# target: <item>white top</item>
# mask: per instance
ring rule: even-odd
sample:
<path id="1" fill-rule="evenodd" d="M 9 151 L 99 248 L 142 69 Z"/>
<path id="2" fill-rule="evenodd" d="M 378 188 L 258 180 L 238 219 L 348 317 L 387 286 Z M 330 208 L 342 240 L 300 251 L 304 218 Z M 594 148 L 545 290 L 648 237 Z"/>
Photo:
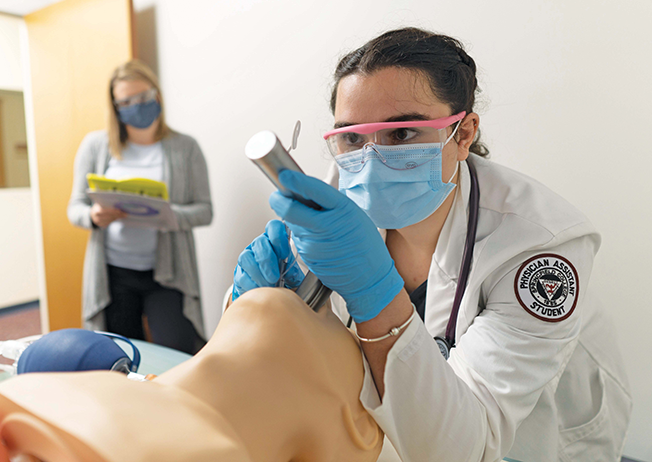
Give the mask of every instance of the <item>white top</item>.
<path id="1" fill-rule="evenodd" d="M 134 227 L 126 226 L 121 220 L 117 220 L 108 225 L 105 244 L 107 263 L 113 266 L 142 271 L 154 269 L 156 260 L 157 238 L 157 232 L 155 228 Z M 139 178 L 146 178 L 158 181 L 163 181 L 164 154 L 161 141 L 150 145 L 143 145 L 128 143 L 122 153 L 122 160 L 111 157 L 105 176 L 112 179 Z"/>
<path id="2" fill-rule="evenodd" d="M 425 324 L 416 316 L 389 352 L 385 372 L 385 395 L 381 403 L 367 362 L 361 401 L 390 440 L 378 461 L 445 461 L 492 462 L 504 458 L 530 462 L 590 460 L 619 460 L 632 404 L 628 384 L 607 314 L 588 287 L 594 257 L 600 245 L 600 237 L 588 220 L 566 201 L 531 178 L 474 156 L 480 187 L 480 211 L 472 267 L 456 325 L 456 345 L 446 362 L 432 337 L 444 335 L 454 297 L 466 235 L 470 175 L 466 163 L 462 164 L 460 184 L 433 256 L 428 277 Z M 334 293 L 332 297 L 334 311 L 346 322 L 348 316 L 343 299 Z"/>

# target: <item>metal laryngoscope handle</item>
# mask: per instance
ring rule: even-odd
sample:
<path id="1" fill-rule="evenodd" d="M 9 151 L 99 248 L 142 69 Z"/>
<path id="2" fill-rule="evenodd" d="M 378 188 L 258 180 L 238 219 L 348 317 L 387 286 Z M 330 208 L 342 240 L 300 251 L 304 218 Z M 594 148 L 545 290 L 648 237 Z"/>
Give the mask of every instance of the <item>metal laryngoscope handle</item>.
<path id="1" fill-rule="evenodd" d="M 278 176 L 281 171 L 287 169 L 302 172 L 302 170 L 283 146 L 275 134 L 270 131 L 262 131 L 252 137 L 245 147 L 245 155 L 258 166 L 283 195 L 294 198 L 304 204 L 315 209 L 322 209 L 319 205 L 310 200 L 295 195 L 280 184 Z M 296 292 L 314 311 L 318 311 L 330 296 L 332 290 L 328 288 L 309 270 Z"/>

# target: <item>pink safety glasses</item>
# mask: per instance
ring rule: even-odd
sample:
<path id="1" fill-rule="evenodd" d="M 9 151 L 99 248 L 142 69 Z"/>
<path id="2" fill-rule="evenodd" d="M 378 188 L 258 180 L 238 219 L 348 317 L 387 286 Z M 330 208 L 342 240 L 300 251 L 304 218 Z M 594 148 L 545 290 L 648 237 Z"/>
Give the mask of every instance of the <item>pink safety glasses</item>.
<path id="1" fill-rule="evenodd" d="M 452 124 L 461 120 L 466 116 L 464 111 L 455 115 L 431 120 L 425 120 L 370 123 L 346 126 L 329 131 L 323 135 L 333 155 L 343 154 L 361 148 L 367 143 L 371 142 L 382 145 L 411 144 L 415 143 L 442 142 L 440 130 L 444 130 Z"/>

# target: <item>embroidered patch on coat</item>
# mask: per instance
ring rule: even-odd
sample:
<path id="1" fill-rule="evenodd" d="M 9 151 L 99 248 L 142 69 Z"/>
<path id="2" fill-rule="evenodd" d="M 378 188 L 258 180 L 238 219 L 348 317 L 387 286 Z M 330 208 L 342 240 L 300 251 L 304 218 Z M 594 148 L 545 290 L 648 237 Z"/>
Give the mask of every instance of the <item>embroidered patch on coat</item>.
<path id="1" fill-rule="evenodd" d="M 517 272 L 514 285 L 516 297 L 521 305 L 528 313 L 541 320 L 549 322 L 559 322 L 569 317 L 575 309 L 578 300 L 579 284 L 577 273 L 574 267 L 567 259 L 555 254 L 540 254 L 529 259 L 521 266 Z"/>

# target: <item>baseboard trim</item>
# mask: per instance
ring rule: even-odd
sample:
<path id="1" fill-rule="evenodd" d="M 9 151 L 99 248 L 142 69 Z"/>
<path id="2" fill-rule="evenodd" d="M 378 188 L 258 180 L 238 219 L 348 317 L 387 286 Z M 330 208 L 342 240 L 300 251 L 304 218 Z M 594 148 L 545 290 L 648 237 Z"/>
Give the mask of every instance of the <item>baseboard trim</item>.
<path id="1" fill-rule="evenodd" d="M 31 309 L 39 308 L 40 304 L 38 299 L 32 301 L 0 308 L 0 317 L 6 315 L 19 311 Z"/>

